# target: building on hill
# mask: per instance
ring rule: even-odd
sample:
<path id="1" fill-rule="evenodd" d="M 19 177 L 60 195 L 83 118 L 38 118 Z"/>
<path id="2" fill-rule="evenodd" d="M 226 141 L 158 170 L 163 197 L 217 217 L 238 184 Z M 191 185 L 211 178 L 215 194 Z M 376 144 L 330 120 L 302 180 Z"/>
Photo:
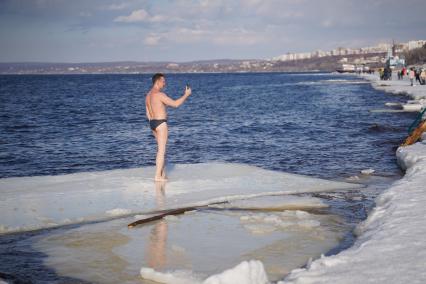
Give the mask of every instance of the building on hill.
<path id="1" fill-rule="evenodd" d="M 416 40 L 414 41 L 409 41 L 408 44 L 408 50 L 412 50 L 414 49 L 423 47 L 426 43 L 426 40 Z"/>

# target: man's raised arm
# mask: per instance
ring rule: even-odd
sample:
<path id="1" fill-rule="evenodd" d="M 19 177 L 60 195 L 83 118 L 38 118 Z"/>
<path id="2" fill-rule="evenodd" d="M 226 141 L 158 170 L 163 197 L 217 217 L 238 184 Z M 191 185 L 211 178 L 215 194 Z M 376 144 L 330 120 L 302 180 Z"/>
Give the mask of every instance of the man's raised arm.
<path id="1" fill-rule="evenodd" d="M 176 108 L 183 104 L 183 103 L 191 94 L 192 93 L 191 88 L 186 87 L 183 97 L 182 95 L 178 100 L 174 100 L 167 96 L 166 94 L 162 93 L 161 94 L 160 98 L 163 103 L 168 106 Z"/>

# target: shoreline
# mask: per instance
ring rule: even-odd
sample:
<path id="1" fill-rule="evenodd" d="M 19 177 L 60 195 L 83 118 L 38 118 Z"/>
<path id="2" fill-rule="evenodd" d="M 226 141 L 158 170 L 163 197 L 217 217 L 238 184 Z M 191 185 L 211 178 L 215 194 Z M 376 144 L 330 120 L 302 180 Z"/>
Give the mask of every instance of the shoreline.
<path id="1" fill-rule="evenodd" d="M 421 141 L 409 146 L 397 148 L 396 155 L 398 163 L 406 172 L 404 176 L 377 197 L 375 207 L 370 213 L 366 220 L 357 226 L 355 230 L 357 239 L 352 247 L 333 256 L 323 257 L 312 262 L 305 268 L 293 270 L 280 284 L 289 283 L 424 283 L 426 279 L 426 244 L 423 239 L 426 234 L 426 222 L 424 218 L 426 211 L 424 204 L 426 200 L 426 133 L 423 133 Z M 361 77 L 370 82 L 375 89 L 395 94 L 402 94 L 421 102 L 426 98 L 426 86 L 410 86 L 408 80 L 394 81 L 380 81 L 377 76 L 365 75 Z"/>
<path id="2" fill-rule="evenodd" d="M 364 74 L 360 76 L 370 82 L 375 89 L 378 90 L 393 94 L 406 96 L 412 99 L 401 105 L 402 110 L 405 111 L 419 112 L 426 107 L 426 85 L 417 85 L 417 81 L 414 86 L 411 86 L 407 76 L 402 80 L 398 80 L 394 77 L 389 81 L 383 81 L 378 79 L 376 75 L 370 75 Z"/>

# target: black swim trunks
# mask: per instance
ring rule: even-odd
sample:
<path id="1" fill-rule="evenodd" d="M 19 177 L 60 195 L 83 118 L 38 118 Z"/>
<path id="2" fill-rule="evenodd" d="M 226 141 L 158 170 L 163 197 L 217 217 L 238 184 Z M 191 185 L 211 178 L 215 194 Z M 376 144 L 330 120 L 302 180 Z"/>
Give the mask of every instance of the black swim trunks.
<path id="1" fill-rule="evenodd" d="M 153 119 L 149 121 L 150 127 L 153 131 L 154 130 L 161 124 L 168 121 L 166 120 L 168 119 Z"/>

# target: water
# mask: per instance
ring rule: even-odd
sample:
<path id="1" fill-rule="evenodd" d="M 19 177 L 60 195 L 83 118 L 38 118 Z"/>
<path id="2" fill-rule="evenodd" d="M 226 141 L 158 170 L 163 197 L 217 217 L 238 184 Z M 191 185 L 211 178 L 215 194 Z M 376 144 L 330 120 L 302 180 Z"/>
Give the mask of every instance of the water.
<path id="1" fill-rule="evenodd" d="M 366 217 L 375 197 L 390 181 L 379 176 L 399 177 L 401 173 L 396 163 L 394 151 L 406 135 L 406 129 L 416 115 L 409 113 L 376 113 L 368 110 L 383 109 L 386 102 L 403 102 L 406 98 L 377 92 L 367 83 L 356 77 L 331 74 L 317 74 L 262 73 L 254 74 L 168 74 L 166 93 L 175 98 L 182 94 L 186 82 L 192 86 L 193 94 L 181 108 L 169 110 L 169 141 L 167 162 L 171 164 L 202 163 L 213 161 L 237 162 L 274 170 L 331 179 L 342 179 L 358 174 L 361 169 L 374 168 L 379 175 L 364 182 L 374 186 L 348 193 L 337 192 L 311 195 L 322 199 L 331 206 L 327 214 L 341 218 L 343 222 L 330 221 L 330 231 L 340 227 L 340 245 L 328 250 L 328 254 L 335 253 L 351 245 L 354 239 L 350 229 Z M 44 75 L 40 76 L 0 76 L 0 178 L 18 176 L 47 175 L 137 167 L 153 165 L 156 146 L 145 117 L 144 97 L 150 86 L 150 75 Z M 66 226 L 58 229 L 9 235 L 0 237 L 0 256 L 4 261 L 0 268 L 0 278 L 23 281 L 29 278 L 41 282 L 55 281 L 82 283 L 72 272 L 60 275 L 45 263 L 46 251 L 53 250 L 50 240 L 60 240 L 68 245 L 74 241 L 65 237 L 80 231 L 87 232 L 82 226 Z M 212 240 L 222 235 L 221 226 L 237 222 L 226 215 L 210 215 L 209 222 L 204 221 L 199 224 L 209 224 L 218 236 L 211 235 Z M 129 233 L 122 228 L 121 220 L 98 225 L 101 236 L 113 231 L 121 236 Z M 182 221 L 181 226 L 170 224 L 169 239 L 180 238 L 179 230 L 186 231 L 185 222 L 195 225 L 190 218 Z M 283 248 L 283 242 L 277 242 L 290 232 L 281 231 L 261 241 L 273 240 L 273 250 Z M 282 268 L 282 253 L 274 256 L 274 265 Z M 271 258 L 262 248 L 258 248 L 255 255 L 264 255 L 265 259 Z M 244 237 L 243 231 L 230 231 L 240 239 Z M 209 258 L 204 268 L 216 261 Z M 131 264 L 139 268 L 142 259 Z M 82 245 L 82 249 L 92 246 L 90 242 Z M 64 250 L 63 244 L 58 242 L 58 250 Z M 224 246 L 224 252 L 236 246 Z M 246 238 L 242 244 L 249 244 L 250 238 Z M 200 235 L 200 242 L 209 236 Z M 130 234 L 141 235 L 141 230 Z M 111 236 L 111 244 L 117 239 Z M 129 237 L 121 237 L 122 243 Z M 194 243 L 195 238 L 185 242 Z"/>
<path id="2" fill-rule="evenodd" d="M 197 163 L 209 161 L 221 161 L 245 163 L 270 169 L 328 178 L 343 177 L 357 173 L 361 169 L 372 167 L 383 173 L 394 174 L 400 172 L 395 163 L 394 148 L 401 142 L 412 119 L 413 114 L 370 113 L 369 109 L 383 108 L 385 101 L 402 102 L 404 98 L 382 94 L 355 77 L 326 74 L 305 74 L 270 73 L 264 74 L 171 74 L 167 76 L 166 93 L 175 98 L 182 95 L 185 83 L 190 83 L 194 93 L 181 108 L 169 110 L 169 132 L 168 163 Z M 155 164 L 155 144 L 145 117 L 144 97 L 150 86 L 150 77 L 146 75 L 46 75 L 40 76 L 0 76 L 0 177 L 43 175 L 137 167 Z"/>

